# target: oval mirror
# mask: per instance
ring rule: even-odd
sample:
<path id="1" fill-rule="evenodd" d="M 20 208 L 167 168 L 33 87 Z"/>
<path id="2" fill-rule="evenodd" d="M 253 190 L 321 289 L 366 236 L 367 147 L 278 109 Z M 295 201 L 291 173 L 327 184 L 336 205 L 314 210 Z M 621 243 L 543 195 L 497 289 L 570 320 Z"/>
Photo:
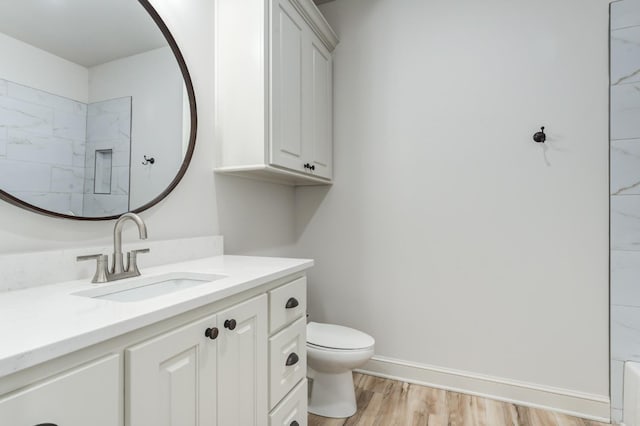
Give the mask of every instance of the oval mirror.
<path id="1" fill-rule="evenodd" d="M 152 6 L 145 0 L 19 0 L 0 2 L 0 123 L 0 198 L 31 211 L 54 216 L 86 220 L 111 219 L 129 211 L 139 212 L 156 204 L 176 186 L 186 171 L 194 149 L 196 128 L 196 108 L 192 84 L 183 58 L 172 36 Z"/>

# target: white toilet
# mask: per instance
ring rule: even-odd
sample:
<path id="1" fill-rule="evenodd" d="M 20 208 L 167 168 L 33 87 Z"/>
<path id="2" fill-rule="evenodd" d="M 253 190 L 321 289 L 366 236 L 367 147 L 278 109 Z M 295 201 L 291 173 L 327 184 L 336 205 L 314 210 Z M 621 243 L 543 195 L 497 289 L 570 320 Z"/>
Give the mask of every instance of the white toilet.
<path id="1" fill-rule="evenodd" d="M 307 353 L 308 377 L 313 380 L 311 390 L 308 407 L 310 413 L 326 417 L 337 418 L 344 418 L 352 416 L 357 410 L 352 370 L 363 365 L 373 356 L 375 340 L 367 334 L 351 328 L 330 324 L 310 322 L 307 326 Z"/>

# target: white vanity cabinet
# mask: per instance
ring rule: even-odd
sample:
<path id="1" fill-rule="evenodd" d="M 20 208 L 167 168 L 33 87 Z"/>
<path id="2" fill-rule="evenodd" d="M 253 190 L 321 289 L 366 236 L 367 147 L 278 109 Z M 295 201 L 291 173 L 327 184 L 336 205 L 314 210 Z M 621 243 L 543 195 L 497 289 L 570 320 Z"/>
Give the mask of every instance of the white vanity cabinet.
<path id="1" fill-rule="evenodd" d="M 267 394 L 265 390 L 267 381 L 266 357 L 267 339 L 267 306 L 266 295 L 262 295 L 142 343 L 126 350 L 126 400 L 127 426 L 165 425 L 170 426 L 227 425 L 267 426 Z"/>
<path id="2" fill-rule="evenodd" d="M 265 426 L 273 423 L 274 416 L 291 424 L 306 425 L 306 393 L 299 390 L 306 384 L 306 349 L 305 345 L 306 279 L 303 274 L 296 273 L 163 320 L 0 379 L 0 415 L 0 425 L 33 426 L 49 423 L 58 426 Z"/>
<path id="3" fill-rule="evenodd" d="M 215 171 L 295 185 L 329 184 L 332 180 L 332 130 L 333 52 L 338 40 L 312 0 L 218 0 L 216 14 L 216 121 L 219 149 Z"/>
<path id="4" fill-rule="evenodd" d="M 0 426 L 34 426 L 44 424 L 60 426 L 120 426 L 122 393 L 121 386 L 120 361 L 118 355 L 112 355 L 74 368 L 32 384 L 0 398 Z"/>

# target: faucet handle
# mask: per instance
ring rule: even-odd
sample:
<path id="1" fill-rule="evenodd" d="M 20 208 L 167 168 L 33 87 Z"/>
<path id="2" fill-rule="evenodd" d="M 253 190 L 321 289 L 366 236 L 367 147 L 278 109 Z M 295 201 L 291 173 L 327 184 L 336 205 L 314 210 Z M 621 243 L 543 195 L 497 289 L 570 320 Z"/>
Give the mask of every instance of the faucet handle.
<path id="1" fill-rule="evenodd" d="M 136 276 L 141 275 L 137 265 L 137 255 L 140 254 L 149 253 L 151 249 L 147 248 L 143 248 L 145 249 L 132 250 L 127 254 L 128 262 L 127 272 L 133 273 Z"/>
<path id="2" fill-rule="evenodd" d="M 87 255 L 77 256 L 77 261 L 96 260 L 96 271 L 92 279 L 91 283 L 104 283 L 108 281 L 107 275 L 108 261 L 108 256 L 104 254 L 95 254 L 91 255 Z"/>
<path id="3" fill-rule="evenodd" d="M 150 251 L 150 249 L 148 248 L 145 248 L 141 249 L 132 250 L 128 253 L 149 253 Z"/>

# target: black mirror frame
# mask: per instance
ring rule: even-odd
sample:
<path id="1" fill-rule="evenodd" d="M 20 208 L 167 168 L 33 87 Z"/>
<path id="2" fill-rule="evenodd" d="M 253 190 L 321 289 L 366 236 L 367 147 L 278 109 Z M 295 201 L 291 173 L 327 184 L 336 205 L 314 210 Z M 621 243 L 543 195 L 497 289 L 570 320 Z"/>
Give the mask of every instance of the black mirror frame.
<path id="1" fill-rule="evenodd" d="M 139 213 L 153 207 L 166 197 L 178 184 L 184 176 L 188 168 L 192 158 L 195 147 L 197 128 L 197 112 L 195 94 L 191 78 L 183 56 L 173 36 L 164 22 L 153 6 L 146 0 L 137 0 L 140 5 L 144 8 L 153 20 L 160 30 L 168 43 L 178 64 L 183 77 L 188 96 L 191 116 L 190 125 L 189 144 L 181 166 L 177 174 L 165 190 L 156 197 L 142 206 L 132 210 L 129 212 Z M 92 217 L 76 216 L 53 212 L 25 202 L 0 189 L 0 199 L 1 199 L 15 206 L 37 213 L 51 217 L 84 221 L 96 221 L 117 219 L 123 212 L 119 215 L 96 217 Z"/>

